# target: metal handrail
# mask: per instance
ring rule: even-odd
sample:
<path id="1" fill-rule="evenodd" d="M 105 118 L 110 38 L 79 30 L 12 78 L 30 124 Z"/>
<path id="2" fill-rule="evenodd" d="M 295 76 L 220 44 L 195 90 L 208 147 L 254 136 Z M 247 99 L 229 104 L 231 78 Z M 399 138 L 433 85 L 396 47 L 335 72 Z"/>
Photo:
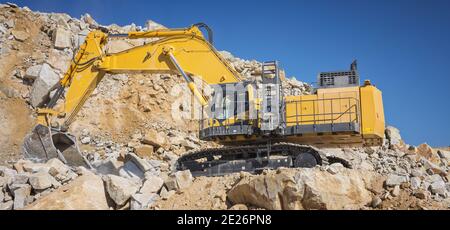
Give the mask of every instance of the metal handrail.
<path id="1" fill-rule="evenodd" d="M 358 109 L 359 101 L 357 98 L 351 97 L 342 97 L 338 98 L 324 98 L 318 99 L 300 100 L 296 100 L 286 101 L 286 105 L 291 103 L 295 103 L 296 109 L 296 115 L 287 116 L 286 118 L 291 118 L 295 117 L 295 121 L 287 121 L 286 119 L 286 124 L 294 124 L 298 125 L 302 123 L 308 123 L 313 122 L 314 125 L 321 122 L 331 121 L 331 124 L 340 119 L 343 115 L 348 114 L 349 116 L 349 122 L 357 122 L 359 118 L 359 113 Z M 350 107 L 343 112 L 333 112 L 333 101 L 337 100 L 341 101 L 344 100 L 348 100 Z M 304 102 L 313 102 L 313 112 L 308 114 L 298 114 L 298 104 Z M 316 111 L 317 102 L 323 101 L 322 108 L 325 112 L 325 101 L 331 101 L 331 113 L 321 113 L 317 114 Z M 304 120 L 301 118 L 307 116 L 313 116 L 313 120 Z M 316 119 L 316 117 L 321 117 L 321 116 L 325 117 L 326 116 L 332 116 L 328 120 L 327 118 L 321 119 Z M 356 114 L 356 116 L 352 119 L 352 114 Z M 333 117 L 334 115 L 340 115 L 334 119 Z M 355 102 L 354 104 L 349 101 L 354 100 Z M 299 120 L 300 117 L 300 122 Z"/>
<path id="2" fill-rule="evenodd" d="M 339 119 L 345 114 L 359 114 L 356 112 L 347 112 L 353 108 L 353 107 L 357 109 L 357 107 L 356 105 L 352 105 L 345 111 L 341 113 L 332 113 L 314 114 L 304 114 L 298 115 L 288 116 L 288 118 L 306 116 L 312 116 L 314 115 L 319 116 L 332 115 L 339 114 L 339 116 L 335 118 L 325 119 L 317 119 L 302 121 L 302 123 L 312 122 L 317 121 L 334 121 Z M 358 120 L 356 116 L 355 119 L 351 120 L 352 121 Z M 297 124 L 299 123 L 295 121 L 296 125 Z M 293 122 L 286 122 L 289 123 L 295 123 Z"/>
<path id="3" fill-rule="evenodd" d="M 286 116 L 285 124 L 294 124 L 298 125 L 302 123 L 307 123 L 312 122 L 315 124 L 322 122 L 331 121 L 331 124 L 340 119 L 346 114 L 350 115 L 349 120 L 350 122 L 359 121 L 359 100 L 354 97 L 341 97 L 339 98 L 325 98 L 317 99 L 299 100 L 295 100 L 285 101 L 286 105 L 291 103 L 295 103 L 296 109 L 296 115 Z M 316 106 L 319 101 L 331 101 L 331 108 L 333 105 L 332 101 L 336 101 L 337 100 L 348 100 L 350 107 L 342 112 L 334 112 L 332 108 L 330 113 L 316 113 Z M 304 103 L 306 102 L 313 102 L 313 113 L 305 114 L 299 114 L 298 108 L 298 103 Z M 202 117 L 199 121 L 202 130 L 206 127 L 214 127 L 209 124 L 210 118 L 203 118 L 203 111 L 202 113 Z M 222 124 L 221 127 L 235 126 L 237 124 L 243 125 L 243 120 L 239 120 L 241 121 L 231 124 Z M 262 119 L 258 113 L 256 119 L 252 119 L 258 123 Z M 311 120 L 303 120 L 302 117 L 312 116 L 315 117 Z M 317 119 L 315 118 L 323 116 L 331 116 L 331 118 Z M 295 117 L 297 121 L 287 121 L 287 118 L 292 118 Z M 355 101 L 354 104 L 349 101 Z M 334 118 L 334 115 L 338 115 L 338 116 Z M 353 117 L 353 113 L 355 116 Z"/>

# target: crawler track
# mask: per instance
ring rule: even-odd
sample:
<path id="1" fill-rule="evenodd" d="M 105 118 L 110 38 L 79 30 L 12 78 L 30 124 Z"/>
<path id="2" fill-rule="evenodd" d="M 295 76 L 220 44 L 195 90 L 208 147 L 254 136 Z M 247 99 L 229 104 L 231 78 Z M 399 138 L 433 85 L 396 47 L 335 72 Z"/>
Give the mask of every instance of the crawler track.
<path id="1" fill-rule="evenodd" d="M 280 143 L 261 145 L 254 145 L 232 146 L 220 148 L 213 148 L 191 151 L 179 158 L 177 162 L 177 170 L 184 170 L 189 169 L 194 176 L 218 176 L 236 172 L 245 171 L 253 173 L 257 173 L 265 169 L 274 169 L 280 167 L 303 167 L 310 168 L 319 165 L 327 165 L 331 163 L 338 162 L 342 163 L 346 167 L 351 167 L 349 163 L 345 160 L 340 158 L 327 156 L 321 151 L 315 147 L 290 143 L 284 143 Z"/>

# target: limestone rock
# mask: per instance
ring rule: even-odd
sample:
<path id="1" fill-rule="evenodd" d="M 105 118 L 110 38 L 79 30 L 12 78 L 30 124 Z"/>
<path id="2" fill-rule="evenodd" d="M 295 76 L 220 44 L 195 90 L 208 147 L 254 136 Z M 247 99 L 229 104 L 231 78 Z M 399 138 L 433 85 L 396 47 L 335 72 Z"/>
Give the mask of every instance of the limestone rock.
<path id="1" fill-rule="evenodd" d="M 412 189 L 416 189 L 420 188 L 421 183 L 421 179 L 418 177 L 412 177 L 410 180 L 411 187 Z"/>
<path id="2" fill-rule="evenodd" d="M 49 172 L 52 176 L 61 175 L 66 175 L 70 170 L 70 168 L 58 159 L 57 158 L 53 158 L 49 160 L 48 160 L 46 164 L 49 168 Z"/>
<path id="3" fill-rule="evenodd" d="M 423 157 L 428 160 L 434 164 L 438 165 L 441 163 L 440 158 L 436 150 L 432 149 L 428 144 L 424 143 L 417 147 L 417 154 Z"/>
<path id="4" fill-rule="evenodd" d="M 164 183 L 164 181 L 162 178 L 155 176 L 151 176 L 149 177 L 148 177 L 141 188 L 139 192 L 143 194 L 157 193 L 162 187 Z"/>
<path id="5" fill-rule="evenodd" d="M 389 146 L 391 149 L 404 150 L 406 149 L 406 145 L 402 139 L 400 133 L 400 131 L 396 128 L 392 126 L 387 126 L 385 132 L 386 137 L 389 142 Z"/>
<path id="6" fill-rule="evenodd" d="M 386 186 L 392 186 L 401 185 L 403 183 L 408 182 L 408 178 L 409 177 L 395 174 L 390 174 L 386 180 L 385 182 Z"/>
<path id="7" fill-rule="evenodd" d="M 151 145 L 155 147 L 156 148 L 158 148 L 165 145 L 167 141 L 166 138 L 166 136 L 162 133 L 155 130 L 149 130 L 146 134 L 142 140 L 142 143 Z"/>
<path id="8" fill-rule="evenodd" d="M 45 172 L 39 172 L 34 174 L 29 177 L 29 182 L 34 190 L 41 190 L 46 189 L 51 187 L 53 183 L 53 178 L 49 173 Z"/>
<path id="9" fill-rule="evenodd" d="M 138 193 L 131 196 L 130 210 L 140 210 L 147 209 L 160 197 L 155 193 Z"/>
<path id="10" fill-rule="evenodd" d="M 58 49 L 61 49 L 68 48 L 72 47 L 72 39 L 70 31 L 67 30 L 60 27 L 57 27 L 53 33 L 53 37 L 54 47 Z"/>
<path id="11" fill-rule="evenodd" d="M 434 194 L 438 194 L 444 196 L 447 192 L 445 182 L 443 180 L 439 180 L 432 183 L 430 187 L 432 193 Z"/>
<path id="12" fill-rule="evenodd" d="M 185 170 L 183 171 L 177 171 L 175 174 L 175 178 L 179 189 L 184 189 L 190 187 L 192 184 L 193 178 L 191 173 L 189 170 Z"/>
<path id="13" fill-rule="evenodd" d="M 355 209 L 367 204 L 372 200 L 370 193 L 366 188 L 369 178 L 374 175 L 370 173 L 360 173 L 356 171 L 344 169 L 340 174 L 333 175 L 327 172 L 321 171 L 317 169 L 299 169 L 295 172 L 287 170 L 279 170 L 279 173 L 270 172 L 265 175 L 261 175 L 253 177 L 245 177 L 229 191 L 228 197 L 232 203 L 239 204 L 248 204 L 267 209 L 345 209 L 343 208 Z"/>
<path id="14" fill-rule="evenodd" d="M 14 201 L 14 209 L 21 209 L 25 207 L 28 203 L 28 198 L 31 192 L 31 186 L 27 184 L 22 184 L 14 189 L 13 191 Z"/>
<path id="15" fill-rule="evenodd" d="M 160 194 L 161 199 L 166 200 L 170 198 L 170 197 L 176 193 L 176 191 L 175 190 L 171 190 L 169 191 L 164 187 L 162 187 Z"/>
<path id="16" fill-rule="evenodd" d="M 55 73 L 53 69 L 47 64 L 43 64 L 38 77 L 34 81 L 30 95 L 30 101 L 33 107 L 36 107 L 42 104 L 48 97 L 49 92 L 52 87 L 56 85 L 60 79 L 57 73 Z"/>
<path id="17" fill-rule="evenodd" d="M 12 30 L 12 32 L 11 32 L 15 39 L 22 42 L 28 39 L 29 38 L 29 34 L 27 32 L 19 30 Z"/>
<path id="18" fill-rule="evenodd" d="M 145 145 L 141 146 L 139 146 L 135 148 L 135 152 L 139 157 L 144 158 L 149 158 L 153 155 L 154 151 L 154 150 L 153 146 Z"/>
<path id="19" fill-rule="evenodd" d="M 39 78 L 39 74 L 42 67 L 42 65 L 37 65 L 30 67 L 26 70 L 24 79 L 35 80 L 38 76 Z"/>
<path id="20" fill-rule="evenodd" d="M 120 206 L 125 204 L 130 198 L 130 197 L 138 191 L 139 187 L 137 184 L 125 178 L 113 175 L 108 175 L 104 177 L 106 184 L 106 189 L 108 193 L 111 198 L 116 204 Z"/>
<path id="21" fill-rule="evenodd" d="M 101 177 L 93 174 L 87 174 L 78 177 L 68 184 L 61 187 L 55 191 L 39 199 L 35 202 L 25 208 L 31 210 L 39 210 L 43 209 L 50 210 L 108 210 L 109 208 L 107 198 Z"/>

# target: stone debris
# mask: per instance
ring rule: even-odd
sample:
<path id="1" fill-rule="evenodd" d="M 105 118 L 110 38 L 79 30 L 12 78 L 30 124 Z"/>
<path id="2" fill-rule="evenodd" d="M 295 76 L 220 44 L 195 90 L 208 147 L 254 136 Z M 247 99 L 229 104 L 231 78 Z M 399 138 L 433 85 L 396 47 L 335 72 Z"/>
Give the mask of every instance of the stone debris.
<path id="1" fill-rule="evenodd" d="M 44 190 L 51 187 L 54 182 L 53 183 L 54 179 L 48 172 L 43 172 L 38 172 L 34 174 L 29 177 L 29 182 L 31 185 L 33 189 L 40 191 L 40 190 Z"/>
<path id="2" fill-rule="evenodd" d="M 51 210 L 108 210 L 109 208 L 107 197 L 101 177 L 91 173 L 78 177 L 68 184 L 43 197 L 40 198 L 35 202 L 25 208 L 31 210 L 40 210 L 44 209 Z"/>
<path id="3" fill-rule="evenodd" d="M 56 28 L 53 34 L 54 47 L 58 49 L 63 49 L 72 47 L 72 43 L 71 32 L 66 30 L 62 28 Z"/>
<path id="4" fill-rule="evenodd" d="M 139 191 L 141 193 L 146 194 L 155 193 L 159 192 L 162 187 L 164 183 L 164 180 L 161 178 L 160 177 L 151 175 L 150 177 L 146 178 L 145 183 L 144 181 L 143 185 Z"/>
<path id="5" fill-rule="evenodd" d="M 131 210 L 138 210 L 149 209 L 159 198 L 159 196 L 155 193 L 137 193 L 131 196 L 130 209 Z"/>
<path id="6" fill-rule="evenodd" d="M 30 93 L 30 101 L 32 106 L 35 107 L 39 106 L 44 103 L 49 96 L 50 91 L 58 82 L 60 78 L 59 76 L 48 64 L 44 63 L 41 68 L 39 72 L 39 76 L 36 77 L 34 81 L 31 92 Z"/>
<path id="7" fill-rule="evenodd" d="M 11 32 L 15 39 L 22 42 L 28 39 L 29 38 L 29 34 L 28 33 L 24 31 L 12 30 L 12 32 Z"/>
<path id="8" fill-rule="evenodd" d="M 372 198 L 371 194 L 366 188 L 366 184 L 370 183 L 371 176 L 371 172 L 359 172 L 351 170 L 345 170 L 336 176 L 318 169 L 306 169 L 286 170 L 282 169 L 277 172 L 267 172 L 267 174 L 254 177 L 244 178 L 228 192 L 227 196 L 230 201 L 235 204 L 249 204 L 267 209 L 287 209 L 291 210 L 296 209 L 358 209 L 371 202 Z"/>
<path id="9" fill-rule="evenodd" d="M 106 184 L 106 189 L 108 193 L 110 198 L 118 205 L 121 206 L 125 204 L 130 198 L 132 195 L 136 193 L 139 189 L 139 185 L 125 178 L 113 175 L 108 175 L 104 177 L 104 180 Z"/>
<path id="10" fill-rule="evenodd" d="M 179 171 L 175 173 L 175 178 L 179 189 L 184 189 L 190 186 L 191 186 L 193 179 L 191 172 L 189 170 L 185 170 L 183 171 Z"/>
<path id="11" fill-rule="evenodd" d="M 389 174 L 387 179 L 385 183 L 386 183 L 386 186 L 397 186 L 402 184 L 403 183 L 408 182 L 408 177 L 406 176 L 397 175 L 393 174 Z"/>
<path id="12" fill-rule="evenodd" d="M 25 73 L 25 79 L 33 81 L 37 78 L 38 78 L 42 67 L 42 65 L 36 65 L 28 68 Z"/>

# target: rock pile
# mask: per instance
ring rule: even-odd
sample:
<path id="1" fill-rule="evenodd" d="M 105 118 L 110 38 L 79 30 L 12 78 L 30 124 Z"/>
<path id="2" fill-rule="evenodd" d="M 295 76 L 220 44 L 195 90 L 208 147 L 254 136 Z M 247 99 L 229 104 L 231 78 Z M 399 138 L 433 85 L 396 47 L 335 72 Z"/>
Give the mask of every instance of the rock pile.
<path id="1" fill-rule="evenodd" d="M 159 166 L 161 162 L 145 160 L 131 155 L 123 165 L 116 173 L 97 170 L 88 170 L 84 167 L 70 168 L 57 159 L 52 159 L 45 163 L 35 163 L 25 160 L 21 160 L 16 163 L 13 169 L 4 166 L 0 166 L 0 210 L 19 209 L 131 209 L 148 209 L 159 199 L 167 199 L 176 192 L 187 188 L 192 184 L 193 178 L 189 171 L 180 171 L 175 173 L 161 172 Z M 112 168 L 119 163 L 102 166 Z M 143 177 L 136 176 L 138 174 Z"/>

